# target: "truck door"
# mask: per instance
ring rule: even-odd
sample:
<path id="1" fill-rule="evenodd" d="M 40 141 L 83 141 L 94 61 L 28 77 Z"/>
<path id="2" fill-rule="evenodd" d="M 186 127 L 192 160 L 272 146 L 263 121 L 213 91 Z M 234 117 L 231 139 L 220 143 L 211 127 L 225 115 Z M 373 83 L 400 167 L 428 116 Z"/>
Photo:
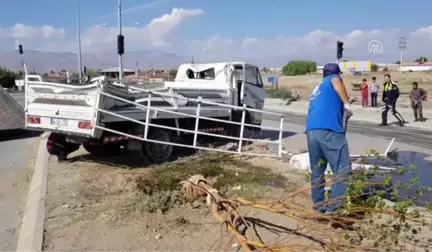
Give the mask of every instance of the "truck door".
<path id="1" fill-rule="evenodd" d="M 263 86 L 263 84 L 259 70 L 256 66 L 249 65 L 245 64 L 245 72 L 244 103 L 249 107 L 256 109 L 262 110 L 264 106 L 265 92 Z M 262 118 L 262 113 L 252 112 L 251 115 L 253 124 L 261 124 Z"/>

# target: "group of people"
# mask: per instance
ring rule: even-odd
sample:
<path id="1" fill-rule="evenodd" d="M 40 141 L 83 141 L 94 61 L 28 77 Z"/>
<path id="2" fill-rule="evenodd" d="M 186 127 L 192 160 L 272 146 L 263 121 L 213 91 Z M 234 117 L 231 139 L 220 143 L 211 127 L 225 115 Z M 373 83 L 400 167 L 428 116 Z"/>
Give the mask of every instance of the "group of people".
<path id="1" fill-rule="evenodd" d="M 387 115 L 390 110 L 395 117 L 398 121 L 400 126 L 403 126 L 406 122 L 401 115 L 397 112 L 396 107 L 396 103 L 399 96 L 399 89 L 397 85 L 391 80 L 390 74 L 384 74 L 384 80 L 382 98 L 384 105 L 382 112 L 382 121 L 380 125 L 383 126 L 387 125 Z M 412 89 L 410 95 L 411 106 L 413 110 L 414 116 L 414 121 L 416 122 L 420 121 L 424 123 L 425 119 L 423 116 L 422 109 L 422 101 L 426 100 L 427 92 L 419 87 L 417 82 L 412 82 Z M 378 91 L 380 90 L 380 86 L 376 81 L 376 77 L 372 77 L 372 82 L 370 86 L 371 107 L 378 107 Z M 363 79 L 360 86 L 361 90 L 361 102 L 363 107 L 368 107 L 369 87 L 366 79 Z"/>
<path id="2" fill-rule="evenodd" d="M 343 207 L 343 201 L 348 187 L 347 183 L 351 169 L 350 155 L 345 134 L 344 121 L 347 121 L 353 114 L 346 89 L 341 76 L 341 72 L 338 64 L 332 63 L 324 65 L 323 72 L 323 78 L 313 91 L 310 98 L 306 126 L 307 143 L 311 170 L 311 196 L 314 204 L 313 208 L 315 212 L 322 214 L 333 214 Z M 399 96 L 399 90 L 397 86 L 391 79 L 391 75 L 387 74 L 384 76 L 385 82 L 382 86 L 382 100 L 384 104 L 382 112 L 382 121 L 380 125 L 387 125 L 387 114 L 390 109 L 393 114 L 399 121 L 402 126 L 405 121 L 395 109 L 397 100 Z M 424 120 L 421 111 L 422 106 L 420 102 L 426 98 L 426 92 L 422 89 L 418 88 L 418 84 L 414 81 L 410 96 L 415 117 L 415 120 Z M 325 202 L 325 191 L 324 187 L 325 181 L 324 175 L 328 164 L 329 164 L 333 174 L 331 193 L 326 204 Z M 376 82 L 376 78 L 372 77 L 371 92 L 372 106 L 377 106 L 377 98 L 380 87 Z M 362 98 L 368 99 L 368 94 L 362 92 Z M 365 79 L 363 85 L 367 85 Z M 328 220 L 325 216 L 322 220 Z"/>
<path id="3" fill-rule="evenodd" d="M 372 82 L 370 85 L 370 91 L 371 103 L 371 107 L 377 107 L 378 105 L 377 101 L 379 88 L 379 84 L 376 81 L 376 77 L 372 77 Z M 361 92 L 361 102 L 363 107 L 368 107 L 369 87 L 366 79 L 363 79 L 361 85 L 360 84 Z"/>

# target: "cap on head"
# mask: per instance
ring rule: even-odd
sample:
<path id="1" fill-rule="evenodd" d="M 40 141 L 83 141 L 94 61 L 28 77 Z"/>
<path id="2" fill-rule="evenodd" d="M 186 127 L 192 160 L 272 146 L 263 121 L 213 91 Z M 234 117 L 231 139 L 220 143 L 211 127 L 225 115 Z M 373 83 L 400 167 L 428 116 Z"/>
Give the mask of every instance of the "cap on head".
<path id="1" fill-rule="evenodd" d="M 323 73 L 324 77 L 333 74 L 341 74 L 341 71 L 338 64 L 334 63 L 328 63 L 324 66 L 323 71 Z"/>

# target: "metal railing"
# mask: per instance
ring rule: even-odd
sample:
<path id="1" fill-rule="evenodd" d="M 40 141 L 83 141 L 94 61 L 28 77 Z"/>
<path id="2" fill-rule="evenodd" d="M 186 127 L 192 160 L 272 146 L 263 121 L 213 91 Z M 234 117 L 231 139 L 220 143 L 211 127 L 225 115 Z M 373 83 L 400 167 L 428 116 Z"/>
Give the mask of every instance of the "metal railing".
<path id="1" fill-rule="evenodd" d="M 196 99 L 181 97 L 174 94 L 170 94 L 128 86 L 127 88 L 148 93 L 147 104 L 145 105 L 116 96 L 99 90 L 99 94 L 117 100 L 134 105 L 146 112 L 146 118 L 144 122 L 110 111 L 96 107 L 97 111 L 103 113 L 142 125 L 144 128 L 144 135 L 143 137 L 130 134 L 104 127 L 96 124 L 95 128 L 134 139 L 159 144 L 163 144 L 181 147 L 220 152 L 267 157 L 282 157 L 283 151 L 283 143 L 282 143 L 284 119 L 282 114 L 272 112 L 249 108 L 244 105 L 241 107 L 228 104 L 224 104 L 203 100 L 201 96 Z M 151 105 L 152 95 L 164 96 L 198 103 L 197 104 L 195 115 L 184 113 L 177 111 L 162 108 Z M 179 128 L 181 127 L 174 127 L 158 124 L 151 123 L 150 115 L 151 111 L 163 112 L 186 117 L 195 118 L 194 130 Z M 148 138 L 149 127 L 154 127 L 186 133 L 193 134 L 193 144 L 191 145 L 156 140 Z M 240 132 L 238 137 L 208 133 L 199 131 L 199 124 L 200 120 L 206 120 L 228 124 L 240 125 Z M 233 121 L 201 116 L 201 104 L 214 105 L 212 106 L 242 111 L 240 123 Z M 236 151 L 204 147 L 197 145 L 197 140 L 199 135 L 214 137 L 233 140 L 238 140 L 238 145 Z M 246 115 L 248 111 L 280 117 L 280 123 L 279 128 L 268 127 L 246 123 Z M 266 144 L 278 144 L 278 155 L 258 153 L 242 152 L 244 141 L 265 143 Z M 244 133 L 245 127 L 251 127 L 269 130 L 279 131 L 279 136 L 277 141 L 250 138 L 244 137 Z M 179 108 L 175 103 L 174 108 Z"/>

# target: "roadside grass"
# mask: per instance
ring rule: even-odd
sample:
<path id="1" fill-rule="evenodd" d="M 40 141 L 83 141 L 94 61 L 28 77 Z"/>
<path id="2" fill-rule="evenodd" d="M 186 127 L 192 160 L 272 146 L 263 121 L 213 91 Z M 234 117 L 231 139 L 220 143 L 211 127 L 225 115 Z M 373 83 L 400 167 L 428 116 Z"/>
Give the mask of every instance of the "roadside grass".
<path id="1" fill-rule="evenodd" d="M 180 192 L 181 186 L 180 182 L 196 174 L 201 174 L 212 183 L 215 188 L 221 192 L 234 197 L 241 197 L 250 200 L 269 198 L 274 190 L 283 190 L 288 184 L 287 178 L 280 174 L 278 174 L 265 167 L 256 166 L 226 154 L 207 154 L 183 160 L 173 163 L 161 165 L 152 170 L 150 174 L 137 178 L 136 181 L 137 189 L 148 199 L 145 208 L 148 212 L 166 212 L 175 205 L 188 203 L 182 199 Z"/>
<path id="2" fill-rule="evenodd" d="M 268 98 L 272 98 L 287 99 L 292 97 L 292 92 L 290 90 L 282 88 L 278 88 L 280 89 L 271 90 L 267 90 L 266 93 L 266 97 Z"/>

